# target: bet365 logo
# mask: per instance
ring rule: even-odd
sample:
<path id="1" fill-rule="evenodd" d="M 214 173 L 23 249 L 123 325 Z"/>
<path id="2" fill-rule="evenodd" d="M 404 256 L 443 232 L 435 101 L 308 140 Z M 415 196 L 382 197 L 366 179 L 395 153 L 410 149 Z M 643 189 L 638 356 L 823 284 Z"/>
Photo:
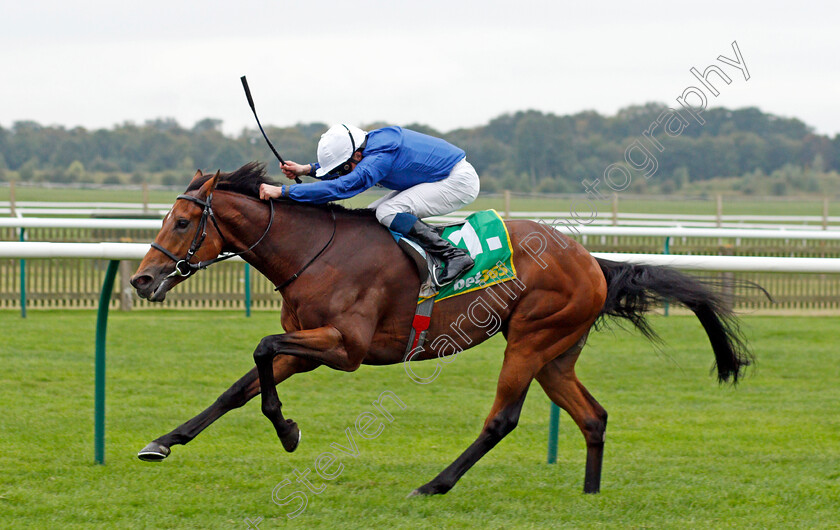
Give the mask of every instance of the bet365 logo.
<path id="1" fill-rule="evenodd" d="M 478 272 L 474 275 L 465 278 L 463 277 L 457 280 L 453 286 L 453 291 L 460 291 L 464 289 L 482 285 L 485 283 L 482 279 L 482 272 Z"/>

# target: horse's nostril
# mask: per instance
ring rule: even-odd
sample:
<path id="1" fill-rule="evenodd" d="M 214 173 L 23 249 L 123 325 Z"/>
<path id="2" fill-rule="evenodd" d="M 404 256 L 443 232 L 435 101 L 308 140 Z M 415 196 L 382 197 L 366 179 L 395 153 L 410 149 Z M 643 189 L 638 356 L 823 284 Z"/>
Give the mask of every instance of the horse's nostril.
<path id="1" fill-rule="evenodd" d="M 147 286 L 151 283 L 152 279 L 151 275 L 142 274 L 144 275 L 136 275 L 130 279 L 129 283 L 136 289 L 140 289 Z"/>

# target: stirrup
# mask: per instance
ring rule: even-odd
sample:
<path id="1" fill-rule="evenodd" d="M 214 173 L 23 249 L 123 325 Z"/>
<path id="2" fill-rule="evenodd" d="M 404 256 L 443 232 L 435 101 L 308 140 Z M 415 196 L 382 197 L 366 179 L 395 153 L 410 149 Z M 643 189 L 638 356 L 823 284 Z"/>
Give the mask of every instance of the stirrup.
<path id="1" fill-rule="evenodd" d="M 474 262 L 468 254 L 464 256 L 472 262 L 472 263 L 464 268 L 448 280 L 444 281 L 441 280 L 441 276 L 444 276 L 448 272 L 451 262 L 447 262 L 444 264 L 444 268 L 440 269 L 436 266 L 434 271 L 433 280 L 438 287 L 442 287 L 450 284 L 467 272 L 474 266 Z"/>
<path id="2" fill-rule="evenodd" d="M 440 278 L 445 270 L 446 264 L 441 259 L 434 255 L 428 253 L 428 259 L 431 261 L 432 265 L 429 269 L 430 275 L 430 279 L 437 290 L 452 282 L 450 282 L 443 284 L 440 282 Z"/>

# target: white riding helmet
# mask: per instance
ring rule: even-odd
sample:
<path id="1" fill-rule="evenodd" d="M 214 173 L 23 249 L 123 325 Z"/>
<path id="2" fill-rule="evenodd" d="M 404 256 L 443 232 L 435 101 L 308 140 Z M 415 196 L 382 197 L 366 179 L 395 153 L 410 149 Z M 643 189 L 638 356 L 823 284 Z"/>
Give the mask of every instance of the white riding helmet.
<path id="1" fill-rule="evenodd" d="M 332 126 L 322 135 L 317 147 L 317 157 L 320 167 L 316 172 L 316 177 L 322 177 L 334 170 L 342 164 L 348 161 L 356 150 L 362 147 L 366 137 L 366 132 L 352 125 L 338 124 Z"/>

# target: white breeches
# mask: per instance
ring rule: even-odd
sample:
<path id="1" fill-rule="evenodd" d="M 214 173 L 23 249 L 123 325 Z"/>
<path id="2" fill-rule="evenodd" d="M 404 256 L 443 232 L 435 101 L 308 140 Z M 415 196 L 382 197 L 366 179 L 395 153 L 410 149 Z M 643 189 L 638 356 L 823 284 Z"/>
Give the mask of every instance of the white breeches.
<path id="1" fill-rule="evenodd" d="M 421 219 L 427 217 L 450 213 L 472 203 L 478 195 L 480 187 L 478 174 L 470 163 L 463 159 L 455 165 L 447 177 L 437 182 L 422 183 L 402 191 L 394 191 L 370 204 L 368 208 L 375 209 L 377 219 L 388 228 L 397 213 L 409 213 Z"/>

